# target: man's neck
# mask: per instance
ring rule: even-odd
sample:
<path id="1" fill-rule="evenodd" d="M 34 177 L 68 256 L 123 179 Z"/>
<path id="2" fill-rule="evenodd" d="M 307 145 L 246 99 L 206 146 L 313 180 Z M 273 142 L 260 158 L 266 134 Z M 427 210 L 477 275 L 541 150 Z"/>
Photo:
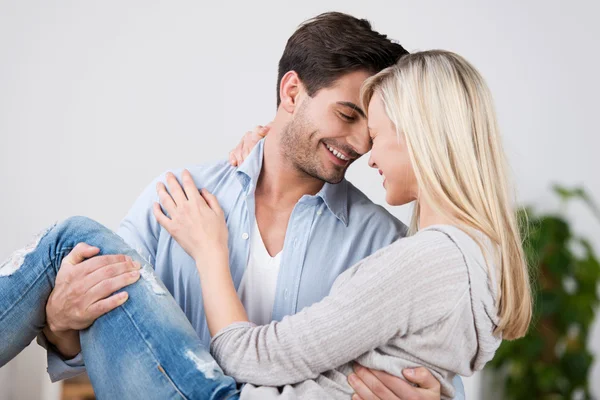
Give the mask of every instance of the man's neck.
<path id="1" fill-rule="evenodd" d="M 264 148 L 262 169 L 257 183 L 256 196 L 271 204 L 277 204 L 284 208 L 293 207 L 303 195 L 314 195 L 320 191 L 324 185 L 324 182 L 305 173 L 300 171 L 285 158 L 281 151 L 280 142 L 280 127 L 273 126 L 269 134 L 265 139 Z"/>

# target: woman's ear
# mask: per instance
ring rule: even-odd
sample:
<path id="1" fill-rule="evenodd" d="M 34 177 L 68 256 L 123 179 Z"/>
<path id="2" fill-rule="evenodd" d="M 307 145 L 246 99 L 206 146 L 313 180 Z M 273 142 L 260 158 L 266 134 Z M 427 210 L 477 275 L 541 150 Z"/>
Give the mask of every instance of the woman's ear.
<path id="1" fill-rule="evenodd" d="M 301 91 L 302 84 L 297 73 L 294 71 L 289 71 L 281 78 L 280 89 L 280 106 L 286 111 L 292 115 L 295 110 L 299 95 Z"/>

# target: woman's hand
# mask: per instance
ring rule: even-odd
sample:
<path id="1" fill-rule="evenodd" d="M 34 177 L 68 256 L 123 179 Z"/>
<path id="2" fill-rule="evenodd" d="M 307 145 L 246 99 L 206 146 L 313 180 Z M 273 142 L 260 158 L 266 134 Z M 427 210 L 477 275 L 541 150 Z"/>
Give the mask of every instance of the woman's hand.
<path id="1" fill-rule="evenodd" d="M 153 212 L 156 219 L 195 261 L 198 266 L 200 260 L 205 260 L 210 257 L 228 255 L 228 231 L 225 221 L 224 214 L 215 197 L 204 189 L 198 190 L 189 171 L 185 169 L 182 174 L 183 189 L 172 172 L 167 173 L 166 180 L 169 189 L 168 193 L 165 186 L 161 181 L 157 185 L 157 190 L 160 202 L 154 204 Z M 168 217 L 162 211 L 160 204 L 166 210 Z"/>
<path id="2" fill-rule="evenodd" d="M 214 335 L 220 330 L 234 322 L 248 321 L 247 315 L 234 286 L 229 268 L 228 251 L 228 232 L 223 212 L 214 196 L 203 189 L 199 192 L 189 172 L 185 169 L 182 174 L 183 189 L 172 173 L 167 173 L 166 179 L 170 194 L 163 183 L 157 183 L 157 190 L 160 202 L 168 214 L 168 218 L 163 212 L 159 203 L 155 203 L 153 210 L 156 219 L 195 261 L 199 273 L 205 312 L 210 334 Z"/>
<path id="3" fill-rule="evenodd" d="M 259 141 L 267 135 L 270 129 L 271 122 L 265 126 L 257 126 L 253 131 L 249 131 L 245 134 L 240 142 L 236 148 L 229 153 L 229 161 L 232 166 L 237 166 L 241 165 Z"/>

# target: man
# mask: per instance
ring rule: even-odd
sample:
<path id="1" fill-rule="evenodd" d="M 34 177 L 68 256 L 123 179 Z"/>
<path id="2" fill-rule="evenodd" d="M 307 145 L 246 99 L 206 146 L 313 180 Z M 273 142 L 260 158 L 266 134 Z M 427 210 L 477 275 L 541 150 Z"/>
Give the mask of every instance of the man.
<path id="1" fill-rule="evenodd" d="M 372 29 L 369 23 L 341 13 L 326 13 L 306 22 L 289 39 L 279 64 L 277 99 L 277 112 L 266 139 L 261 141 L 238 168 L 222 162 L 189 168 L 198 188 L 206 188 L 217 197 L 226 215 L 229 230 L 231 274 L 239 294 L 251 320 L 259 325 L 278 320 L 318 301 L 327 295 L 336 277 L 353 264 L 404 235 L 406 227 L 344 179 L 347 168 L 356 159 L 370 150 L 365 113 L 359 106 L 360 88 L 365 79 L 393 63 L 407 51 Z M 157 222 L 152 213 L 153 202 L 157 201 L 156 186 L 177 178 L 168 172 L 160 176 L 145 189 L 121 224 L 118 234 L 153 265 L 158 275 L 182 308 L 201 339 L 208 347 L 210 337 L 205 319 L 201 289 L 194 262 Z M 49 371 L 54 381 L 84 370 L 76 332 L 118 305 L 108 296 L 128 283 L 116 267 L 110 268 L 110 260 L 106 260 L 106 281 L 88 283 L 106 286 L 105 296 L 68 306 L 77 293 L 70 286 L 57 284 L 47 304 L 47 326 L 43 333 L 55 347 L 49 346 L 42 334 L 39 341 L 49 348 Z M 421 384 L 421 388 L 414 388 L 405 381 L 379 371 L 371 371 L 357 366 L 355 374 L 348 380 L 360 398 L 439 398 L 439 384 L 423 368 L 404 373 L 407 380 Z M 83 253 L 75 258 L 83 260 L 94 255 L 83 247 Z M 462 396 L 462 386 L 459 379 L 458 393 Z"/>

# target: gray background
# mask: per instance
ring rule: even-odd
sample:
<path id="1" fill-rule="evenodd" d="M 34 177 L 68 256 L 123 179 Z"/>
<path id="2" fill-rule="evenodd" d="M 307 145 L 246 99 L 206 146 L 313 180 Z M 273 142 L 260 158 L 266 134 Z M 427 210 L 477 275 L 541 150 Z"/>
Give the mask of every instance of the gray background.
<path id="1" fill-rule="evenodd" d="M 550 183 L 583 184 L 600 201 L 597 119 L 600 65 L 597 47 L 600 29 L 594 22 L 599 10 L 598 1 L 405 1 L 223 2 L 218 5 L 181 1 L 0 1 L 0 158 L 1 206 L 0 259 L 27 242 L 32 234 L 54 221 L 75 214 L 90 216 L 114 229 L 143 187 L 162 171 L 225 157 L 244 132 L 258 124 L 265 124 L 274 116 L 277 63 L 286 41 L 301 21 L 324 11 L 339 10 L 370 19 L 376 29 L 400 41 L 409 51 L 439 48 L 456 51 L 475 64 L 485 76 L 495 96 L 503 135 L 517 184 L 519 201 L 548 209 L 558 206 L 549 189 Z M 44 352 L 32 345 L 24 353 L 0 371 L 0 399 L 55 399 L 59 386 L 47 383 Z M 351 168 L 348 178 L 378 203 L 385 203 L 380 178 L 366 166 L 366 157 Z M 575 204 L 567 213 L 574 218 L 576 231 L 591 238 L 600 252 L 600 227 L 583 207 Z M 476 377 L 465 380 L 469 399 L 479 398 L 480 380 Z M 597 362 L 593 371 L 595 395 L 600 395 L 600 366 Z M 600 326 L 597 322 L 591 341 L 596 354 L 600 348 Z M 406 221 L 407 207 L 391 210 Z"/>

